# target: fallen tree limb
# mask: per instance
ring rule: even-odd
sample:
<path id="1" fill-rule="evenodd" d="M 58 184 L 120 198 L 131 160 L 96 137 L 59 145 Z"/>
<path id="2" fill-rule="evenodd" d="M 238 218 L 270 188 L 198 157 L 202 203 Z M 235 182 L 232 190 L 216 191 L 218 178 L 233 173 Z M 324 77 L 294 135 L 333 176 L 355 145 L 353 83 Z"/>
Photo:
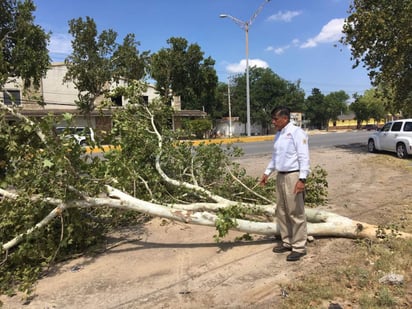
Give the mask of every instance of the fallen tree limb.
<path id="1" fill-rule="evenodd" d="M 191 204 L 191 209 L 187 206 L 185 210 L 180 207 L 184 205 L 171 205 L 165 206 L 138 199 L 110 186 L 106 186 L 109 198 L 89 198 L 65 203 L 58 199 L 48 198 L 42 200 L 56 206 L 45 218 L 24 233 L 18 235 L 11 240 L 3 244 L 2 249 L 6 251 L 18 245 L 24 238 L 24 237 L 45 226 L 55 218 L 61 215 L 63 211 L 72 208 L 109 207 L 137 211 L 155 216 L 190 224 L 214 227 L 219 219 L 217 215 L 208 211 L 197 211 L 200 209 L 208 209 L 214 211 L 220 208 L 227 207 L 226 203 L 222 205 L 210 203 Z M 306 209 L 308 224 L 308 235 L 316 237 L 333 237 L 356 238 L 365 238 L 374 239 L 378 238 L 383 234 L 392 235 L 393 231 L 389 229 L 384 229 L 380 227 L 362 222 L 353 220 L 333 213 L 315 209 Z M 279 228 L 276 222 L 261 222 L 239 219 L 235 219 L 235 226 L 231 229 L 246 233 L 273 236 L 279 236 Z M 0 189 L 0 195 L 6 198 L 16 199 L 18 195 Z M 394 236 L 405 238 L 412 238 L 412 234 L 401 232 L 396 232 Z M 270 212 L 270 205 L 256 206 Z"/>
<path id="2" fill-rule="evenodd" d="M 275 205 L 271 205 L 269 200 L 261 196 L 257 196 L 267 205 L 256 205 L 248 203 L 242 203 L 230 200 L 215 194 L 199 185 L 194 176 L 192 167 L 192 183 L 185 182 L 170 178 L 162 169 L 160 160 L 162 153 L 162 137 L 156 127 L 153 114 L 147 109 L 153 129 L 152 133 L 157 136 L 159 152 L 156 156 L 155 162 L 156 170 L 166 182 L 172 185 L 186 188 L 213 202 L 204 202 L 185 204 L 171 204 L 163 205 L 141 200 L 110 186 L 105 186 L 109 197 L 103 198 L 88 197 L 85 193 L 79 192 L 73 187 L 67 188 L 77 193 L 79 199 L 68 202 L 64 202 L 58 199 L 35 196 L 31 197 L 32 201 L 40 199 L 56 207 L 50 213 L 33 227 L 15 237 L 2 245 L 2 249 L 7 251 L 16 246 L 28 235 L 32 234 L 36 230 L 44 227 L 69 208 L 75 208 L 108 207 L 132 210 L 151 215 L 191 224 L 215 227 L 220 219 L 218 215 L 214 213 L 222 209 L 234 206 L 247 208 L 251 207 L 256 208 L 265 214 L 273 217 L 275 213 Z M 306 209 L 308 224 L 308 234 L 312 236 L 359 238 L 367 238 L 374 239 L 386 235 L 393 235 L 404 238 L 411 238 L 412 234 L 404 233 L 357 221 L 332 213 L 315 209 Z M 233 218 L 231 229 L 251 234 L 272 235 L 278 236 L 280 231 L 276 222 L 265 222 Z M 11 199 L 18 199 L 17 194 L 0 189 L 0 197 Z M 246 187 L 230 172 L 229 174 L 244 187 Z M 247 190 L 253 191 L 253 188 Z"/>
<path id="3" fill-rule="evenodd" d="M 377 231 L 380 230 L 384 233 L 391 234 L 393 230 L 387 229 L 384 232 L 380 227 L 362 222 L 349 219 L 349 218 L 328 212 L 309 208 L 306 211 L 308 223 L 308 235 L 321 237 L 323 236 L 353 238 L 368 238 L 373 239 L 377 237 Z M 200 212 L 193 212 L 193 210 L 184 210 L 177 208 L 173 208 L 162 206 L 139 200 L 117 189 L 107 186 L 109 196 L 113 198 L 117 198 L 131 207 L 138 207 L 140 211 L 153 215 L 191 224 L 196 224 L 210 226 L 215 226 L 217 220 L 217 216 L 206 211 Z M 266 235 L 279 235 L 279 229 L 276 223 L 272 222 L 254 222 L 240 219 L 236 219 L 237 226 L 234 229 L 242 232 Z M 397 231 L 396 236 L 404 238 L 412 238 L 412 234 Z"/>

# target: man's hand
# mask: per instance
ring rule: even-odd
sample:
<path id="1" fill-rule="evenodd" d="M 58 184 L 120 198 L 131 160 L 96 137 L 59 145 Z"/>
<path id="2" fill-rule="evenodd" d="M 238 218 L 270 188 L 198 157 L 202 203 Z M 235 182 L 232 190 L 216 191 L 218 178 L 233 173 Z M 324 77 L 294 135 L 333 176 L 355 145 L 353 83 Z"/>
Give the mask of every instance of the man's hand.
<path id="1" fill-rule="evenodd" d="M 263 174 L 259 183 L 259 185 L 264 186 L 265 186 L 269 177 L 268 175 L 264 174 Z"/>
<path id="2" fill-rule="evenodd" d="M 299 192 L 304 192 L 305 188 L 305 183 L 299 180 L 296 183 L 294 191 L 294 194 L 301 193 Z"/>

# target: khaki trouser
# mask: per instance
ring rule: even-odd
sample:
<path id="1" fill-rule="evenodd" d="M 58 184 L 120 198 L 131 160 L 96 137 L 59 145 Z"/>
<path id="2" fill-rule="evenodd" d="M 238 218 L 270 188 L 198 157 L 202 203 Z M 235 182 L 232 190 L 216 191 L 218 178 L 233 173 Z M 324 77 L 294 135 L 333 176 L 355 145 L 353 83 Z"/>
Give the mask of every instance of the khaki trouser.
<path id="1" fill-rule="evenodd" d="M 295 172 L 293 173 L 284 174 L 278 173 L 276 183 L 277 191 L 277 200 L 276 217 L 279 225 L 282 242 L 285 247 L 291 247 L 293 251 L 299 252 L 301 253 L 306 252 L 307 226 L 306 217 L 304 207 L 304 193 L 293 194 L 295 186 L 299 178 L 299 172 Z"/>

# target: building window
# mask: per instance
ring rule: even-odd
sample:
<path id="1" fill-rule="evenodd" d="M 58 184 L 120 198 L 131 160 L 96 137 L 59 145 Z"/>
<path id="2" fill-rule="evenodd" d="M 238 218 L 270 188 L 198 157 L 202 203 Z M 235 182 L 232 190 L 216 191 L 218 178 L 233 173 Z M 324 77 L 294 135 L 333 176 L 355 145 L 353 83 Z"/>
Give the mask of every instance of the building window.
<path id="1" fill-rule="evenodd" d="M 21 101 L 20 92 L 19 90 L 7 90 L 3 92 L 4 102 L 5 105 L 10 105 L 14 104 L 17 105 L 21 105 Z"/>
<path id="2" fill-rule="evenodd" d="M 116 106 L 120 106 L 124 105 L 122 103 L 122 96 L 112 96 L 111 99 L 112 103 Z"/>
<path id="3" fill-rule="evenodd" d="M 149 97 L 147 96 L 143 96 L 143 100 L 145 105 L 148 105 L 149 103 Z"/>

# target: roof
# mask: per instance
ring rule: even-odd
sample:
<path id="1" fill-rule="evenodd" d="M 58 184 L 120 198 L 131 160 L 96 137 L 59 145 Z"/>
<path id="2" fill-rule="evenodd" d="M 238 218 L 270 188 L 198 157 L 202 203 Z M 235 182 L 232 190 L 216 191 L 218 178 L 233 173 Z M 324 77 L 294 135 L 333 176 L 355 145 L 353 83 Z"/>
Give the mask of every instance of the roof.
<path id="1" fill-rule="evenodd" d="M 75 108 L 50 109 L 30 109 L 24 108 L 19 111 L 22 115 L 34 117 L 41 117 L 45 116 L 49 114 L 57 115 L 61 115 L 65 113 L 68 113 L 76 115 L 82 115 L 81 111 Z M 203 111 L 199 110 L 182 110 L 178 111 L 175 111 L 174 114 L 177 117 L 206 117 L 207 113 Z M 111 116 L 113 112 L 113 109 L 96 109 L 90 114 L 93 116 Z"/>
<path id="2" fill-rule="evenodd" d="M 203 111 L 199 110 L 181 110 L 173 112 L 175 113 L 173 114 L 178 117 L 206 117 L 207 115 L 207 113 Z"/>
<path id="3" fill-rule="evenodd" d="M 57 115 L 61 115 L 65 113 L 68 113 L 78 115 L 82 114 L 80 110 L 76 109 L 27 109 L 25 108 L 19 111 L 23 115 L 36 117 L 40 117 L 45 116 L 49 114 Z M 112 115 L 112 111 L 107 109 L 103 110 L 94 110 L 91 114 L 91 115 L 96 116 L 102 115 L 103 116 L 108 116 Z"/>
<path id="4" fill-rule="evenodd" d="M 356 118 L 355 114 L 351 112 L 351 113 L 340 115 L 336 118 L 339 120 L 354 120 Z"/>

